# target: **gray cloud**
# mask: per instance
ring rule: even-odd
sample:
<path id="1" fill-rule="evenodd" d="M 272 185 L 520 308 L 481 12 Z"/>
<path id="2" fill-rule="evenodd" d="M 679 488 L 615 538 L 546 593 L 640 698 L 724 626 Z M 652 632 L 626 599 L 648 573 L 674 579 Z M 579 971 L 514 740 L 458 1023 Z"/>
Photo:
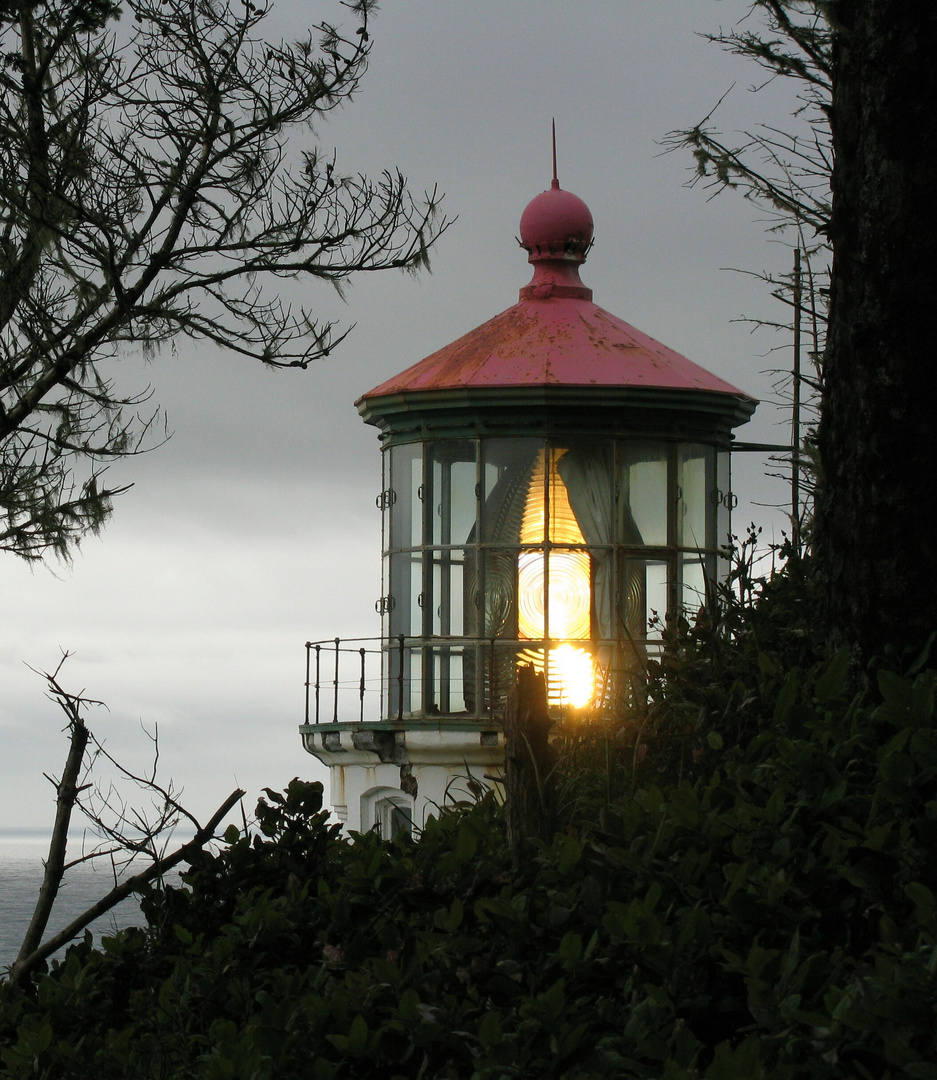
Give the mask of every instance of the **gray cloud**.
<path id="1" fill-rule="evenodd" d="M 344 303 L 327 286 L 288 284 L 294 294 L 357 329 L 335 356 L 304 373 L 262 371 L 214 350 L 185 344 L 145 365 L 137 356 L 121 362 L 121 381 L 134 388 L 151 382 L 175 432 L 169 444 L 121 470 L 134 484 L 101 539 L 88 539 L 72 567 L 36 570 L 0 558 L 0 825 L 44 825 L 52 819 L 52 793 L 40 772 L 57 769 L 63 752 L 59 718 L 24 663 L 54 666 L 60 647 L 76 651 L 64 681 L 108 701 L 112 711 L 99 722 L 117 746 L 137 753 L 137 720 L 161 723 L 165 772 L 185 786 L 191 806 L 206 816 L 237 779 L 255 796 L 260 785 L 281 786 L 295 774 L 320 775 L 300 744 L 304 640 L 379 631 L 372 603 L 380 591 L 379 454 L 375 433 L 358 419 L 352 403 L 360 394 L 512 304 L 530 271 L 514 240 L 523 206 L 550 183 L 550 118 L 557 117 L 560 182 L 590 204 L 597 240 L 582 275 L 601 305 L 758 397 L 769 398 L 771 381 L 761 370 L 783 362 L 765 355 L 776 342 L 732 321 L 743 314 L 780 314 L 758 282 L 720 268 L 786 268 L 790 254 L 767 240 L 750 204 L 686 188 L 688 160 L 660 154 L 658 142 L 670 128 L 695 124 L 734 81 L 740 82 L 724 108 L 727 128 L 783 116 L 787 101 L 777 86 L 754 96 L 745 92 L 756 73 L 695 35 L 745 14 L 748 3 L 670 0 L 665 4 L 524 0 L 455 4 L 412 0 L 384 6 L 374 22 L 374 59 L 357 101 L 318 128 L 320 145 L 337 148 L 344 172 L 400 165 L 417 191 L 438 182 L 456 222 L 434 251 L 432 275 L 379 275 L 355 283 Z M 782 500 L 785 492 L 764 479 L 761 463 L 748 461 L 737 470 L 738 528 L 754 514 L 779 531 L 782 517 L 747 504 Z M 781 414 L 763 405 L 745 437 L 781 440 Z M 294 1 L 277 16 L 291 27 L 309 8 Z M 336 4 L 316 3 L 312 16 L 340 17 Z"/>

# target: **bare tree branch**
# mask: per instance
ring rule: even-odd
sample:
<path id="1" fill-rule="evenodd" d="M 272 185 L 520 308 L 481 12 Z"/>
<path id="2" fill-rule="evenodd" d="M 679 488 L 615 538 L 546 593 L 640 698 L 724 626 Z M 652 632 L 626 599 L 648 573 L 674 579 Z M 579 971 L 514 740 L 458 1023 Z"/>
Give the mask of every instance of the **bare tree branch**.
<path id="1" fill-rule="evenodd" d="M 767 212 L 768 230 L 794 250 L 794 271 L 790 274 L 754 273 L 791 312 L 790 322 L 760 318 L 739 320 L 787 333 L 795 358 L 792 371 L 774 370 L 777 402 L 791 407 L 792 533 L 799 544 L 804 522 L 812 516 L 813 477 L 803 476 L 807 498 L 800 500 L 802 464 L 814 459 L 811 444 L 819 413 L 831 255 L 829 238 L 832 209 L 831 184 L 833 161 L 830 113 L 832 94 L 832 6 L 824 0 L 752 0 L 746 20 L 758 25 L 704 36 L 731 52 L 754 61 L 769 74 L 765 81 L 751 88 L 756 92 L 775 79 L 792 79 L 798 90 L 789 131 L 770 124 L 726 136 L 714 126 L 713 117 L 728 94 L 693 128 L 670 132 L 664 139 L 665 152 L 689 151 L 694 162 L 690 186 L 702 184 L 714 195 L 734 190 Z M 799 363 L 803 341 L 815 374 L 805 375 Z"/>
<path id="2" fill-rule="evenodd" d="M 221 821 L 246 793 L 238 788 L 229 795 L 204 826 L 200 828 L 192 839 L 178 848 L 171 854 L 155 861 L 145 870 L 123 881 L 65 927 L 39 947 L 28 953 L 21 951 L 10 972 L 11 982 L 21 981 L 43 961 L 74 938 L 94 920 L 114 907 L 148 882 L 162 876 L 181 862 L 189 861 L 213 838 Z"/>
<path id="3" fill-rule="evenodd" d="M 69 748 L 61 779 L 57 785 L 56 811 L 49 848 L 38 898 L 17 959 L 17 964 L 36 950 L 45 931 L 64 873 L 68 831 L 72 812 L 79 795 L 78 782 L 89 737 L 89 732 L 81 715 L 81 707 L 92 702 L 63 692 L 55 679 L 68 656 L 64 654 L 53 674 L 46 674 L 47 682 L 68 720 Z"/>
<path id="4" fill-rule="evenodd" d="M 64 689 L 58 677 L 69 655 L 65 652 L 53 672 L 36 672 L 45 678 L 50 696 L 66 715 L 69 747 L 61 779 L 56 783 L 56 814 L 38 900 L 10 975 L 12 980 L 20 980 L 92 922 L 141 887 L 191 857 L 213 838 L 220 821 L 245 793 L 239 789 L 232 793 L 204 826 L 179 802 L 171 787 L 157 782 L 158 732 L 148 735 L 154 747 L 153 765 L 145 775 L 126 768 L 109 753 L 85 723 L 83 712 L 90 706 L 101 706 L 103 702 Z M 124 871 L 136 858 L 145 857 L 150 863 L 143 871 L 115 882 L 114 888 L 58 933 L 42 942 L 66 871 L 77 864 L 119 854 L 123 856 L 119 869 Z M 129 808 L 112 783 L 106 792 L 90 781 L 90 772 L 101 758 L 140 791 L 157 798 L 155 821 L 137 807 Z M 69 827 L 74 810 L 78 807 L 106 843 L 67 862 L 66 855 Z M 160 842 L 184 816 L 195 829 L 194 838 L 167 855 Z M 91 790 L 90 801 L 82 795 Z"/>
<path id="5" fill-rule="evenodd" d="M 414 198 L 399 170 L 386 170 L 377 179 L 339 174 L 335 157 L 312 149 L 312 126 L 351 98 L 368 66 L 370 0 L 342 3 L 354 23 L 348 31 L 323 22 L 293 43 L 265 41 L 262 32 L 269 7 L 230 0 L 127 0 L 119 26 L 111 0 L 51 0 L 38 6 L 22 1 L 14 16 L 0 19 L 0 348 L 0 548 L 36 560 L 50 550 L 65 558 L 84 533 L 100 528 L 121 488 L 100 485 L 100 463 L 148 449 L 153 421 L 139 415 L 141 396 L 125 395 L 101 374 L 102 364 L 134 348 L 150 353 L 182 334 L 274 367 L 304 367 L 334 350 L 348 332 L 281 296 L 282 279 L 316 279 L 340 290 L 351 275 L 390 269 L 414 271 L 427 265 L 429 247 L 447 226 L 435 189 Z"/>

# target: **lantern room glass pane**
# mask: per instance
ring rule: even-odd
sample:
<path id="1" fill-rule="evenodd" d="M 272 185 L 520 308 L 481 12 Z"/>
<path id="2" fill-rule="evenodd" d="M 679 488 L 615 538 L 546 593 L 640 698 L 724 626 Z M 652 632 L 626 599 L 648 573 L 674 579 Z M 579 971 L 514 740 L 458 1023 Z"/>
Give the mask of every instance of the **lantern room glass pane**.
<path id="1" fill-rule="evenodd" d="M 516 683 L 518 663 L 526 660 L 525 651 L 516 640 L 497 640 L 486 643 L 483 651 L 484 697 L 482 708 L 497 712 L 503 708 L 510 690 Z"/>
<path id="2" fill-rule="evenodd" d="M 640 656 L 644 656 L 644 642 L 659 639 L 669 611 L 671 564 L 667 561 L 624 557 L 619 575 L 620 587 L 620 617 L 618 637 L 637 646 Z"/>
<path id="3" fill-rule="evenodd" d="M 649 641 L 660 640 L 670 608 L 669 598 L 670 594 L 670 565 L 665 561 L 647 560 L 646 565 L 646 605 L 644 623 L 646 636 Z"/>
<path id="4" fill-rule="evenodd" d="M 706 514 L 710 506 L 709 497 L 713 482 L 713 451 L 711 447 L 696 445 L 682 445 L 680 449 L 678 459 L 678 495 L 677 514 L 678 544 L 682 547 L 704 549 L 713 546 L 714 513 Z"/>
<path id="5" fill-rule="evenodd" d="M 464 636 L 464 549 L 436 549 L 427 553 L 432 562 L 432 595 L 430 599 L 424 598 L 424 605 L 429 605 L 430 633 L 443 636 Z"/>
<path id="6" fill-rule="evenodd" d="M 488 638 L 517 638 L 516 594 L 517 586 L 518 548 L 514 547 L 506 550 L 494 549 L 485 550 L 482 557 L 484 588 L 484 622 L 483 637 Z"/>
<path id="7" fill-rule="evenodd" d="M 596 440 L 574 444 L 567 449 L 551 450 L 552 466 L 550 473 L 550 538 L 553 543 L 584 543 L 592 546 L 607 545 L 614 541 L 616 510 L 615 445 L 609 440 Z"/>
<path id="8" fill-rule="evenodd" d="M 394 552 L 389 556 L 390 574 L 389 621 L 389 631 L 392 636 L 403 634 L 407 636 L 415 636 L 422 633 L 422 615 L 420 605 L 420 598 L 422 591 L 422 557 L 419 551 L 411 552 Z"/>
<path id="9" fill-rule="evenodd" d="M 707 581 L 712 575 L 708 573 L 710 558 L 704 555 L 698 555 L 694 553 L 681 556 L 681 605 L 683 610 L 690 618 L 694 617 L 699 610 L 707 604 L 707 596 L 708 590 Z"/>
<path id="10" fill-rule="evenodd" d="M 668 541 L 668 450 L 665 444 L 643 443 L 628 443 L 621 446 L 625 458 L 621 470 L 622 479 L 627 478 L 627 491 L 619 493 L 621 509 L 619 524 L 619 543 L 649 546 L 665 546 Z"/>
<path id="11" fill-rule="evenodd" d="M 403 646 L 402 650 L 398 640 L 390 639 L 385 644 L 384 657 L 385 699 L 387 703 L 387 717 L 393 718 L 410 716 L 420 711 L 422 699 L 421 681 L 422 661 L 420 647 Z"/>
<path id="12" fill-rule="evenodd" d="M 482 509 L 481 538 L 486 543 L 519 543 L 526 499 L 538 454 L 543 448 L 542 440 L 517 438 L 482 440 L 482 463 L 484 482 L 484 501 Z"/>
<path id="13" fill-rule="evenodd" d="M 648 636 L 648 624 L 650 616 L 648 606 L 648 564 L 646 560 L 634 558 L 624 558 L 622 562 L 622 569 L 619 576 L 620 585 L 619 614 L 618 626 L 621 630 L 617 636 L 641 642 Z"/>
<path id="14" fill-rule="evenodd" d="M 417 647 L 405 650 L 405 658 L 408 678 L 404 686 L 404 714 L 420 714 L 423 710 L 423 689 L 424 677 L 422 648 Z"/>
<path id="15" fill-rule="evenodd" d="M 471 440 L 439 440 L 426 446 L 427 461 L 425 499 L 430 501 L 432 510 L 426 542 L 434 545 L 463 544 L 468 541 L 475 525 L 476 509 L 476 443 Z"/>
<path id="16" fill-rule="evenodd" d="M 592 637 L 592 589 L 590 556 L 587 551 L 554 549 L 547 555 L 539 551 L 521 551 L 517 559 L 518 573 L 518 637 L 526 640 L 559 639 L 587 639 Z M 547 570 L 549 574 L 549 588 L 546 583 Z"/>
<path id="17" fill-rule="evenodd" d="M 465 712 L 463 650 L 461 646 L 441 645 L 425 646 L 423 654 L 424 671 L 424 714 L 428 716 L 461 714 Z"/>
<path id="18" fill-rule="evenodd" d="M 523 497 L 524 501 L 519 540 L 522 545 L 541 545 L 548 534 L 551 544 L 605 543 L 611 530 L 611 480 L 603 458 L 595 464 L 597 446 L 574 450 L 542 447 L 537 451 Z M 591 538 L 584 535 L 584 528 L 590 532 Z"/>
<path id="19" fill-rule="evenodd" d="M 462 625 L 461 634 L 466 637 L 476 637 L 485 636 L 481 620 L 483 587 L 483 566 L 479 549 L 473 546 L 463 549 L 462 587 Z"/>
<path id="20" fill-rule="evenodd" d="M 422 505 L 419 494 L 422 483 L 422 444 L 409 444 L 395 447 L 386 452 L 390 454 L 390 482 L 389 486 L 390 510 L 390 529 L 388 545 L 391 550 L 419 546 L 422 534 Z"/>

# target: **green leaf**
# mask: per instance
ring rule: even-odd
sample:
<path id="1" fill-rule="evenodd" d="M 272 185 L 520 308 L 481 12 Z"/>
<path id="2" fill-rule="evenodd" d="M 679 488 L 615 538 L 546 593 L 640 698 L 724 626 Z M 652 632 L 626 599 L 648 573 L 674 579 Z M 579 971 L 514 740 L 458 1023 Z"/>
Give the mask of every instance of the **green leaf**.
<path id="1" fill-rule="evenodd" d="M 877 674 L 877 680 L 879 691 L 883 699 L 883 703 L 879 709 L 879 714 L 886 720 L 892 723 L 899 724 L 904 722 L 911 707 L 913 698 L 913 688 L 911 682 L 894 672 L 882 669 Z"/>
<path id="2" fill-rule="evenodd" d="M 47 1018 L 31 1036 L 30 1045 L 33 1054 L 38 1055 L 44 1052 L 51 1045 L 53 1034 L 52 1026 L 50 1022 Z"/>
<path id="3" fill-rule="evenodd" d="M 774 720 L 776 724 L 783 725 L 787 723 L 796 700 L 799 688 L 800 676 L 796 668 L 790 671 L 778 695 L 774 712 Z"/>
<path id="4" fill-rule="evenodd" d="M 763 1080 L 767 1074 L 761 1062 L 759 1041 L 755 1036 L 749 1036 L 735 1049 L 726 1041 L 716 1047 L 715 1059 L 705 1073 L 707 1080 Z"/>
<path id="5" fill-rule="evenodd" d="M 478 1037 L 481 1044 L 485 1049 L 489 1049 L 498 1044 L 502 1038 L 502 1029 L 499 1015 L 494 1012 L 487 1012 L 479 1024 L 478 1033 Z"/>
<path id="6" fill-rule="evenodd" d="M 685 781 L 680 786 L 671 792 L 669 803 L 670 816 L 675 825 L 694 829 L 699 824 L 701 816 L 701 809 L 698 795 L 692 785 Z"/>
<path id="7" fill-rule="evenodd" d="M 904 1073 L 916 1080 L 937 1080 L 937 1064 L 923 1061 L 906 1063 L 903 1068 Z"/>
<path id="8" fill-rule="evenodd" d="M 350 1053 L 359 1054 L 365 1051 L 368 1037 L 368 1026 L 366 1020 L 361 1014 L 357 1014 L 352 1022 L 349 1033 L 348 1040 L 348 1049 Z"/>
<path id="9" fill-rule="evenodd" d="M 467 862 L 471 860 L 475 857 L 478 846 L 478 840 L 477 836 L 474 832 L 466 823 L 462 823 L 459 828 L 454 849 L 458 861 Z"/>
<path id="10" fill-rule="evenodd" d="M 841 697 L 845 688 L 850 666 L 851 656 L 849 648 L 844 646 L 834 656 L 816 682 L 814 694 L 817 700 L 821 702 L 827 702 Z"/>
<path id="11" fill-rule="evenodd" d="M 915 905 L 915 915 L 919 923 L 927 923 L 933 918 L 937 902 L 933 893 L 927 886 L 920 882 L 914 881 L 905 886 L 905 893 Z"/>
<path id="12" fill-rule="evenodd" d="M 771 676 L 779 676 L 781 672 L 781 665 L 778 658 L 765 652 L 759 652 L 757 660 L 758 666 L 762 673 Z"/>
<path id="13" fill-rule="evenodd" d="M 564 963 L 568 965 L 579 960 L 582 954 L 582 940 L 581 935 L 573 931 L 569 931 L 564 936 L 560 943 L 559 952 Z"/>
<path id="14" fill-rule="evenodd" d="M 402 1019 L 409 1022 L 415 1021 L 419 1019 L 419 1014 L 418 1007 L 420 1003 L 420 999 L 418 993 L 412 988 L 407 988 L 401 994 L 398 1005 L 398 1010 Z"/>
<path id="15" fill-rule="evenodd" d="M 438 909 L 434 914 L 434 924 L 436 928 L 448 933 L 455 933 L 461 924 L 464 916 L 463 903 L 459 897 L 455 897 L 449 909 Z"/>
<path id="16" fill-rule="evenodd" d="M 749 861 L 744 862 L 736 865 L 729 879 L 729 888 L 724 897 L 724 902 L 728 902 L 737 891 L 744 885 L 748 878 L 750 866 Z"/>
<path id="17" fill-rule="evenodd" d="M 900 753 L 890 753 L 882 760 L 879 766 L 879 772 L 885 780 L 899 784 L 908 784 L 912 781 L 915 771 L 913 762 L 907 755 Z"/>
<path id="18" fill-rule="evenodd" d="M 559 979 L 543 993 L 537 996 L 534 1003 L 546 1021 L 551 1022 L 558 1020 L 564 1011 L 566 1002 L 565 995 L 565 979 Z"/>
<path id="19" fill-rule="evenodd" d="M 569 874 L 578 864 L 582 855 L 582 847 L 576 838 L 570 835 L 562 837 L 558 863 L 558 869 L 561 874 Z"/>

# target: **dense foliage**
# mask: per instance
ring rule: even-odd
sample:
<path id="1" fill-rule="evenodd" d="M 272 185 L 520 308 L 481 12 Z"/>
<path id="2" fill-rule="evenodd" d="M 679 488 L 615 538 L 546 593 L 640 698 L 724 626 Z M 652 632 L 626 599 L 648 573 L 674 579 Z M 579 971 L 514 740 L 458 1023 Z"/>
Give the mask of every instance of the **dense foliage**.
<path id="1" fill-rule="evenodd" d="M 876 697 L 849 696 L 846 654 L 819 661 L 811 644 L 810 578 L 798 564 L 766 586 L 755 605 L 728 605 L 719 621 L 682 628 L 653 681 L 650 709 L 638 720 L 585 727 L 566 737 L 558 786 L 560 829 L 518 872 L 503 838 L 503 811 L 491 797 L 430 822 L 420 839 L 341 838 L 321 807 L 321 785 L 293 781 L 283 794 L 267 792 L 252 836 L 230 829 L 223 846 L 190 869 L 183 887 L 152 891 L 141 900 L 150 926 L 124 932 L 96 949 L 85 941 L 26 988 L 0 987 L 0 1052 L 5 1076 L 262 1078 L 267 1077 L 604 1077 L 731 1078 L 937 1077 L 937 731 L 934 724 L 935 672 L 879 670 Z"/>

